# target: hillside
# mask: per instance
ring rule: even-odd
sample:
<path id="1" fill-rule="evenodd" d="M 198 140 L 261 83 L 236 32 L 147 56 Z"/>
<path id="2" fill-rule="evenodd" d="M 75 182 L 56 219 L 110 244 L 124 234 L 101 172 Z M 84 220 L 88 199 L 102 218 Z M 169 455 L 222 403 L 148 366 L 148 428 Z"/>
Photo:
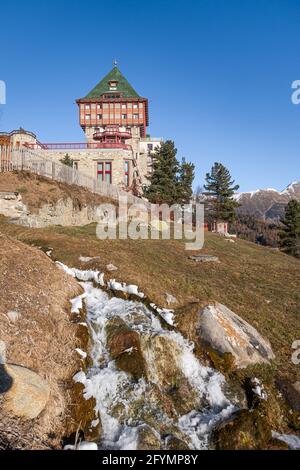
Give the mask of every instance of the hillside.
<path id="1" fill-rule="evenodd" d="M 110 275 L 119 280 L 138 285 L 149 298 L 158 305 L 167 307 L 166 293 L 174 295 L 178 301 L 177 308 L 192 302 L 218 301 L 226 305 L 251 324 L 270 340 L 276 353 L 276 362 L 280 372 L 295 379 L 299 371 L 291 362 L 291 345 L 295 339 L 295 331 L 300 331 L 300 298 L 298 293 L 300 282 L 300 261 L 276 251 L 241 240 L 234 244 L 229 243 L 223 238 L 207 232 L 203 253 L 218 256 L 220 260 L 219 264 L 202 263 L 198 264 L 189 259 L 191 252 L 185 251 L 183 241 L 137 240 L 98 240 L 95 235 L 96 226 L 92 224 L 88 226 L 75 228 L 53 227 L 42 229 L 30 229 L 10 225 L 5 218 L 0 217 L 0 231 L 14 237 L 26 243 L 41 247 L 46 251 L 53 248 L 53 257 L 69 266 L 85 269 L 95 268 L 106 271 L 105 266 L 111 263 L 118 267 L 118 271 Z M 79 256 L 88 257 L 100 257 L 86 264 L 80 261 Z"/>
<path id="2" fill-rule="evenodd" d="M 70 410 L 71 401 L 70 380 L 80 366 L 80 362 L 75 352 L 77 326 L 69 321 L 69 299 L 80 293 L 80 288 L 74 280 L 58 270 L 44 253 L 38 250 L 0 233 L 0 289 L 1 293 L 0 312 L 0 339 L 5 345 L 7 362 L 35 371 L 50 386 L 50 396 L 44 411 L 35 421 L 23 422 L 12 417 L 4 408 L 2 395 L 0 395 L 0 422 L 0 448 L 18 448 L 43 449 L 60 447 L 60 440 L 64 436 L 67 420 L 72 421 Z M 17 394 L 17 387 L 12 388 L 12 393 Z M 26 393 L 25 387 L 22 393 Z"/>
<path id="3" fill-rule="evenodd" d="M 152 428 L 162 436 L 171 435 L 175 449 L 186 448 L 186 436 L 192 435 L 190 424 L 184 437 L 175 426 L 166 428 L 165 413 L 175 422 L 176 415 L 185 418 L 190 410 L 201 410 L 201 403 L 197 402 L 195 387 L 189 388 L 186 377 L 195 366 L 200 373 L 207 374 L 205 366 L 212 366 L 224 374 L 231 394 L 237 389 L 238 404 L 249 401 L 249 383 L 255 378 L 262 382 L 267 392 L 268 400 L 254 404 L 252 411 L 244 410 L 228 432 L 216 431 L 215 444 L 218 448 L 278 448 L 278 442 L 271 442 L 271 430 L 286 433 L 299 432 L 299 397 L 294 386 L 300 382 L 299 366 L 292 363 L 293 344 L 300 330 L 300 261 L 274 250 L 241 240 L 232 243 L 218 235 L 206 232 L 204 249 L 199 252 L 186 251 L 184 241 L 172 240 L 99 240 L 96 236 L 96 224 L 77 227 L 52 226 L 41 228 L 32 228 L 11 224 L 8 218 L 0 215 L 0 232 L 2 239 L 2 253 L 0 268 L 0 289 L 7 294 L 0 313 L 6 317 L 8 310 L 19 310 L 23 336 L 13 336 L 11 328 L 17 327 L 1 320 L 1 336 L 8 345 L 8 359 L 33 369 L 45 378 L 47 369 L 52 371 L 51 383 L 64 383 L 75 370 L 74 347 L 82 347 L 67 324 L 66 314 L 70 308 L 69 301 L 77 287 L 81 291 L 76 281 L 60 271 L 53 261 L 58 261 L 66 265 L 65 270 L 79 279 L 94 280 L 93 284 L 85 283 L 87 317 L 97 325 L 95 332 L 100 343 L 105 342 L 106 352 L 113 360 L 104 369 L 101 348 L 96 348 L 92 356 L 99 375 L 91 373 L 98 394 L 97 407 L 107 418 L 108 402 L 121 427 L 129 416 L 138 423 L 145 423 L 150 434 L 133 436 L 137 448 L 153 449 L 161 445 L 171 445 L 153 438 Z M 222 304 L 248 323 L 270 342 L 275 355 L 270 364 L 261 363 L 236 370 L 227 355 L 219 355 L 199 342 L 198 329 L 199 313 L 204 306 Z M 112 279 L 137 286 L 146 297 L 138 297 L 109 289 L 107 282 L 100 289 L 95 272 L 104 272 L 106 282 Z M 157 318 L 153 316 L 149 327 L 149 316 L 153 314 L 153 303 L 161 307 L 174 309 L 174 322 L 157 324 Z M 126 378 L 127 387 L 117 403 L 109 402 L 107 390 L 117 381 L 123 384 Z M 218 262 L 197 263 L 189 257 L 202 254 L 217 256 Z M 58 310 L 64 314 L 60 328 L 58 318 L 42 314 L 53 305 L 55 316 Z M 39 431 L 40 418 L 32 431 L 39 437 L 47 435 L 48 426 Z M 63 420 L 59 416 L 53 447 L 57 446 Z M 257 426 L 257 419 L 260 424 L 256 436 L 251 435 L 245 444 L 243 436 Z M 188 361 L 179 367 L 176 362 L 183 352 Z M 139 392 L 129 400 L 127 393 L 135 390 L 139 379 Z M 209 382 L 200 384 L 211 399 Z M 57 353 L 59 358 L 57 370 L 50 364 Z M 32 318 L 38 326 L 37 335 L 33 324 L 21 321 Z M 46 343 L 46 360 L 38 345 Z M 85 375 L 80 374 L 80 384 L 83 389 L 86 380 Z M 90 367 L 92 358 L 88 356 L 85 367 Z M 124 399 L 129 407 L 124 412 Z M 145 403 L 138 400 L 145 395 Z M 219 375 L 212 376 L 218 383 Z M 95 302 L 100 304 L 96 313 Z M 71 271 L 69 267 L 84 271 Z M 217 407 L 225 404 L 220 400 Z M 36 345 L 31 353 L 33 341 Z"/>
<path id="4" fill-rule="evenodd" d="M 112 201 L 102 196 L 93 193 L 79 186 L 62 183 L 32 173 L 15 171 L 11 172 L 0 173 L 0 192 L 16 192 L 20 193 L 23 202 L 32 213 L 37 213 L 42 206 L 48 204 L 55 205 L 58 201 L 70 198 L 73 202 L 75 206 L 80 207 L 86 205 L 94 206 L 94 205 Z"/>

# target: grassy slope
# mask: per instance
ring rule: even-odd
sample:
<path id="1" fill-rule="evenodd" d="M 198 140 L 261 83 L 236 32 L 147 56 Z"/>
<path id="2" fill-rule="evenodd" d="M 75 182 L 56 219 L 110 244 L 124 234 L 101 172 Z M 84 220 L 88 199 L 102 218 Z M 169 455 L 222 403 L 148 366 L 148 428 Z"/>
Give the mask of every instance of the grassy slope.
<path id="1" fill-rule="evenodd" d="M 220 263 L 197 264 L 187 258 L 192 253 L 185 251 L 183 242 L 175 241 L 128 240 L 124 241 L 115 240 L 103 241 L 97 239 L 95 235 L 95 225 L 76 228 L 53 227 L 42 229 L 28 229 L 10 225 L 3 216 L 0 220 L 0 231 L 16 237 L 25 242 L 54 249 L 54 258 L 61 260 L 70 266 L 104 269 L 107 263 L 112 263 L 119 267 L 118 271 L 109 276 L 130 283 L 136 283 L 156 304 L 166 307 L 165 292 L 176 295 L 180 307 L 196 299 L 201 302 L 216 301 L 223 303 L 254 326 L 271 341 L 276 357 L 275 366 L 279 372 L 292 380 L 299 380 L 299 367 L 291 363 L 291 346 L 293 341 L 300 338 L 300 262 L 281 253 L 240 240 L 233 244 L 214 234 L 206 234 L 205 246 L 201 253 L 213 254 L 219 257 Z M 101 256 L 99 261 L 86 264 L 81 264 L 77 258 L 81 256 Z"/>

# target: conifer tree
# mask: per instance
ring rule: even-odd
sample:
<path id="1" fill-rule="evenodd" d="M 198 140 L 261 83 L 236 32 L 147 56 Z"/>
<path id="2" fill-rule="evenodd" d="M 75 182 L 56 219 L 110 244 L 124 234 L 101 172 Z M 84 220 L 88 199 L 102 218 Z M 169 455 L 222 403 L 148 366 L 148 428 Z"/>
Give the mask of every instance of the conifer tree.
<path id="1" fill-rule="evenodd" d="M 179 194 L 178 189 L 178 180 L 177 176 L 179 169 L 179 165 L 176 157 L 177 151 L 173 141 L 169 140 L 161 144 L 161 146 L 155 149 L 155 153 L 153 155 L 153 172 L 148 178 L 150 182 L 149 186 L 144 188 L 144 195 L 148 198 L 150 202 L 159 204 L 166 203 L 170 205 L 177 203 Z"/>
<path id="2" fill-rule="evenodd" d="M 73 161 L 69 155 L 68 153 L 59 161 L 63 164 L 70 167 L 73 167 Z"/>
<path id="3" fill-rule="evenodd" d="M 284 216 L 281 220 L 283 227 L 282 231 L 279 233 L 280 241 L 280 245 L 283 251 L 296 257 L 300 258 L 300 203 L 295 200 L 290 200 L 286 207 Z"/>
<path id="4" fill-rule="evenodd" d="M 179 169 L 178 188 L 178 193 L 179 198 L 178 202 L 181 204 L 188 204 L 191 200 L 193 193 L 192 185 L 194 180 L 195 174 L 194 172 L 195 168 L 194 164 L 188 162 L 183 158 Z"/>
<path id="5" fill-rule="evenodd" d="M 234 193 L 239 189 L 239 185 L 234 185 L 235 181 L 231 179 L 230 171 L 220 163 L 216 162 L 213 166 L 210 173 L 206 173 L 206 185 L 204 185 L 208 199 L 209 215 L 213 220 L 218 221 L 233 222 L 236 217 L 236 210 L 239 205 L 237 201 L 233 199 Z"/>

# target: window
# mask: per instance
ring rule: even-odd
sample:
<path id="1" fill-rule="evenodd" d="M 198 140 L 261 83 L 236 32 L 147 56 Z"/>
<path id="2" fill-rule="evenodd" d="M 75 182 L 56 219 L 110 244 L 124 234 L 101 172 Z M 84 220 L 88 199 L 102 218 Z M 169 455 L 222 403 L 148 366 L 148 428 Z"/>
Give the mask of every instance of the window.
<path id="1" fill-rule="evenodd" d="M 97 109 L 102 109 L 102 104 L 97 104 Z"/>
<path id="2" fill-rule="evenodd" d="M 125 161 L 124 164 L 125 178 L 124 176 L 125 185 L 128 186 L 129 186 L 129 161 Z"/>
<path id="3" fill-rule="evenodd" d="M 97 179 L 100 183 L 101 182 L 105 181 L 106 183 L 111 184 L 112 180 L 112 163 L 110 162 L 98 162 L 97 165 Z"/>
<path id="4" fill-rule="evenodd" d="M 138 104 L 136 103 L 134 103 L 133 106 L 134 109 L 137 109 L 138 108 Z"/>
<path id="5" fill-rule="evenodd" d="M 89 121 L 91 117 L 91 115 L 90 114 L 86 114 L 85 118 L 86 118 L 87 121 Z"/>
<path id="6" fill-rule="evenodd" d="M 109 80 L 109 86 L 110 90 L 116 90 L 117 88 L 118 82 L 116 81 L 111 80 L 110 82 Z"/>
<path id="7" fill-rule="evenodd" d="M 140 118 L 139 117 L 139 114 L 133 114 L 133 118 L 136 119 Z"/>
<path id="8" fill-rule="evenodd" d="M 122 104 L 121 108 L 122 106 L 122 109 L 126 109 L 126 104 Z"/>
<path id="9" fill-rule="evenodd" d="M 119 94 L 105 94 L 101 96 L 104 98 L 107 99 L 118 99 L 122 96 Z"/>
<path id="10" fill-rule="evenodd" d="M 102 114 L 98 114 L 97 117 L 97 119 L 101 120 L 102 118 Z"/>
<path id="11" fill-rule="evenodd" d="M 73 169 L 78 170 L 78 161 L 73 161 Z"/>
<path id="12" fill-rule="evenodd" d="M 86 104 L 85 107 L 86 110 L 90 110 L 90 105 L 88 104 Z"/>
<path id="13" fill-rule="evenodd" d="M 122 114 L 122 119 L 127 119 L 127 114 Z"/>
<path id="14" fill-rule="evenodd" d="M 147 144 L 148 152 L 154 151 L 153 150 L 153 144 Z"/>

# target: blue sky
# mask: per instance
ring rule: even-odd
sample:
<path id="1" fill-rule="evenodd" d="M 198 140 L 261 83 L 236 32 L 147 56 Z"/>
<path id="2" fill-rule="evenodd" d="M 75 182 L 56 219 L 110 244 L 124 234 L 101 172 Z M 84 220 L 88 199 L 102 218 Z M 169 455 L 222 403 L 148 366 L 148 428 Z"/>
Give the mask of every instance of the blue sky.
<path id="1" fill-rule="evenodd" d="M 194 162 L 196 166 L 196 184 L 202 184 L 205 174 L 216 160 L 228 167 L 243 191 L 264 187 L 282 189 L 289 183 L 300 178 L 300 107 L 291 103 L 291 83 L 300 78 L 300 0 L 155 0 L 142 2 L 138 0 L 80 0 L 23 1 L 1 2 L 0 13 L 0 80 L 5 80 L 7 87 L 7 104 L 0 109 L 0 130 L 10 130 L 21 126 L 36 133 L 42 142 L 84 142 L 84 136 L 78 124 L 78 115 L 75 100 L 85 95 L 112 67 L 113 58 L 117 58 L 120 69 L 141 96 L 149 97 L 151 134 L 174 140 L 178 148 L 178 155 Z"/>

